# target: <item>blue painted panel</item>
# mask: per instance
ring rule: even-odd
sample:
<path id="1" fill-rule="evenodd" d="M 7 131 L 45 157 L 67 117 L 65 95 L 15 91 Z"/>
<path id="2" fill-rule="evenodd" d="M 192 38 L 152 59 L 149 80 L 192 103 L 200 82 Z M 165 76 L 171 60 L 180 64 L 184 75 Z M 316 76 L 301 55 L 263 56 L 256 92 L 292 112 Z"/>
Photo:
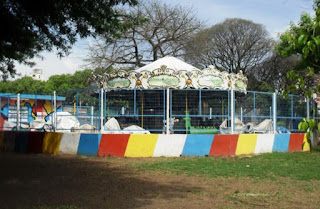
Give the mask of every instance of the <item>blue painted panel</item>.
<path id="1" fill-rule="evenodd" d="M 15 151 L 17 152 L 21 152 L 26 153 L 27 151 L 28 144 L 29 138 L 29 132 L 25 131 L 27 132 L 17 132 L 17 133 L 15 141 Z"/>
<path id="2" fill-rule="evenodd" d="M 276 152 L 287 152 L 288 150 L 289 142 L 290 138 L 290 134 L 275 134 L 274 144 L 273 145 L 273 150 L 271 151 Z"/>
<path id="3" fill-rule="evenodd" d="M 192 135 L 187 135 L 186 141 L 184 147 L 182 154 L 182 156 L 202 156 L 209 155 L 210 149 L 213 141 L 214 135 L 196 135 L 190 134 Z"/>
<path id="4" fill-rule="evenodd" d="M 101 138 L 101 134 L 81 134 L 80 137 L 77 154 L 79 155 L 92 156 L 97 156 L 97 154 Z"/>

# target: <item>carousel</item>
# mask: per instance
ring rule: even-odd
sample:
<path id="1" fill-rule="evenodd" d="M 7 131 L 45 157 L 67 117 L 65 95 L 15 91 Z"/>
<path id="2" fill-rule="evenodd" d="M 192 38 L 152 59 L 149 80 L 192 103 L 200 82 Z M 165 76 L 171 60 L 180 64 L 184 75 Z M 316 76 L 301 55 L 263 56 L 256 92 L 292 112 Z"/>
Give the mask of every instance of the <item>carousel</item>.
<path id="1" fill-rule="evenodd" d="M 201 132 L 204 126 L 201 121 L 217 116 L 221 117 L 220 123 L 229 117 L 229 102 L 228 92 L 233 91 L 247 92 L 247 79 L 241 71 L 237 74 L 221 71 L 213 66 L 201 70 L 174 57 L 166 56 L 139 69 L 130 71 L 116 70 L 111 73 L 107 74 L 102 78 L 94 77 L 93 80 L 100 85 L 101 89 L 105 94 L 106 113 L 101 113 L 101 116 L 105 116 L 109 121 L 105 124 L 101 124 L 104 128 L 105 133 L 109 131 L 115 132 L 114 127 L 118 131 L 126 129 L 134 124 L 134 129 L 150 130 L 155 133 L 192 133 L 191 131 L 197 127 L 198 131 L 193 133 L 207 133 L 205 130 Z M 210 90 L 206 94 L 215 93 L 215 91 L 220 91 L 225 93 L 225 101 L 219 100 L 220 96 L 209 95 L 211 102 L 220 101 L 219 105 L 215 104 L 210 105 L 220 107 L 209 107 L 208 103 L 197 90 Z M 220 124 L 214 126 L 206 123 L 205 128 L 218 130 Z M 129 121 L 133 118 L 137 119 L 130 124 Z M 180 123 L 180 128 L 175 131 L 173 127 L 179 127 Z M 110 120 L 113 124 L 106 125 Z M 119 122 L 116 124 L 114 119 Z"/>

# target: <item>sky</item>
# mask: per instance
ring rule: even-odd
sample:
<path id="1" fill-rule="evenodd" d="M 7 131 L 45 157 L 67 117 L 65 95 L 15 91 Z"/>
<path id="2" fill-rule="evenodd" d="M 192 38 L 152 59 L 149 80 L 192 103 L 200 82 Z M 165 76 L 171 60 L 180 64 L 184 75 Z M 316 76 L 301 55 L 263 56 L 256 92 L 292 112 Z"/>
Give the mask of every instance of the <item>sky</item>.
<path id="1" fill-rule="evenodd" d="M 209 27 L 221 22 L 228 18 L 241 18 L 251 20 L 256 23 L 264 25 L 272 37 L 276 38 L 289 27 L 290 22 L 297 23 L 302 12 L 305 12 L 313 14 L 312 5 L 314 0 L 162 0 L 162 1 L 172 5 L 178 4 L 195 10 L 199 19 L 205 22 L 205 25 Z M 52 75 L 69 73 L 72 74 L 76 71 L 85 69 L 86 64 L 83 60 L 86 56 L 87 53 L 86 48 L 91 39 L 84 39 L 77 42 L 72 49 L 71 53 L 66 57 L 59 59 L 55 52 L 45 52 L 41 53 L 42 59 L 33 59 L 36 64 L 33 68 L 27 66 L 17 64 L 16 68 L 21 75 L 23 76 L 31 73 L 34 68 L 42 69 L 44 73 L 44 78 L 47 79 Z"/>

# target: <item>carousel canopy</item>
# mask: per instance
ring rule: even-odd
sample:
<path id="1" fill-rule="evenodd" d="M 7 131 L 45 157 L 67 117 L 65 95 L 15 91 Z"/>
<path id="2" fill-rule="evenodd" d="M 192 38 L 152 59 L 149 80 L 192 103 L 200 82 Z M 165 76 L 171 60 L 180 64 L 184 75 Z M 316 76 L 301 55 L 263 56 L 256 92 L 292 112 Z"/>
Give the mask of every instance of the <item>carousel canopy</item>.
<path id="1" fill-rule="evenodd" d="M 111 73 L 106 76 L 106 81 L 107 88 L 138 88 L 145 89 L 164 88 L 183 89 L 187 88 L 204 89 L 218 89 L 225 90 L 230 89 L 246 91 L 247 85 L 247 79 L 241 72 L 237 74 L 232 73 L 230 74 L 225 71 L 220 71 L 213 66 L 200 70 L 191 65 L 184 62 L 174 57 L 167 56 L 136 70 L 132 71 L 117 70 Z"/>
<path id="2" fill-rule="evenodd" d="M 176 71 L 184 70 L 188 72 L 195 70 L 200 70 L 195 67 L 177 58 L 170 56 L 166 56 L 155 61 L 136 70 L 136 72 L 140 72 L 147 71 L 152 72 L 153 70 L 161 68 L 161 66 L 165 66 L 169 69 Z"/>

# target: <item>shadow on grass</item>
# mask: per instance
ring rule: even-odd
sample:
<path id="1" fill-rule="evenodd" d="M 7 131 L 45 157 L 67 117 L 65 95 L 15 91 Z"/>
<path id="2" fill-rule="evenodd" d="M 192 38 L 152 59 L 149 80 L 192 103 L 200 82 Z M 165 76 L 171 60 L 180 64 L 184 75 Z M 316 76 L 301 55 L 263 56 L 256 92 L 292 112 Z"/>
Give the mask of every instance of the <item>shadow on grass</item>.
<path id="1" fill-rule="evenodd" d="M 133 173 L 136 172 L 123 166 L 115 166 L 110 164 L 105 160 L 99 160 L 92 158 L 69 157 L 63 156 L 32 155 L 8 153 L 0 153 L 0 207 L 4 209 L 9 208 L 81 208 L 135 208 L 149 205 L 153 198 L 163 198 L 168 200 L 179 197 L 183 198 L 183 192 L 187 190 L 194 190 L 199 189 L 179 185 L 179 183 L 169 185 L 165 185 L 145 179 L 139 178 Z"/>

